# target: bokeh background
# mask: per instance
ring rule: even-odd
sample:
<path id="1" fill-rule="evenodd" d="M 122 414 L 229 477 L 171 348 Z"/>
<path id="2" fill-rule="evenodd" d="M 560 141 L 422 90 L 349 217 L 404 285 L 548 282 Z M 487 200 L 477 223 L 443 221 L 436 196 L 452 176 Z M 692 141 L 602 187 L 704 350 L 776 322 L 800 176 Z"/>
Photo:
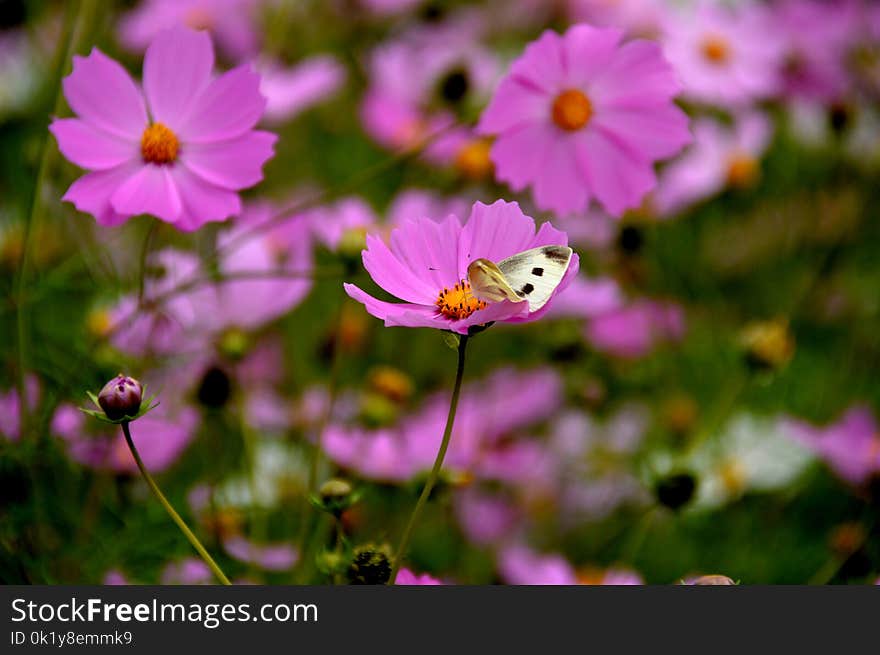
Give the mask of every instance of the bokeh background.
<path id="1" fill-rule="evenodd" d="M 473 201 L 516 200 L 527 214 L 566 230 L 581 259 L 581 272 L 547 317 L 530 325 L 497 325 L 471 340 L 461 407 L 442 479 L 416 529 L 405 568 L 450 584 L 675 583 L 717 573 L 743 583 L 874 583 L 880 575 L 880 284 L 879 160 L 880 14 L 870 1 L 729 2 L 724 34 L 700 18 L 706 4 L 652 0 L 500 0 L 481 2 L 381 0 L 144 0 L 137 2 L 1 2 L 0 19 L 0 580 L 6 583 L 211 582 L 211 575 L 141 480 L 117 428 L 96 422 L 75 409 L 120 370 L 139 378 L 162 404 L 131 427 L 148 469 L 227 574 L 240 583 L 321 583 L 365 581 L 348 566 L 358 556 L 368 579 L 398 543 L 439 445 L 457 360 L 439 330 L 386 328 L 343 294 L 343 280 L 381 294 L 363 270 L 359 257 L 366 232 L 384 234 L 407 217 L 467 215 Z M 175 21 L 212 32 L 220 70 L 251 60 L 261 73 L 269 107 L 261 125 L 280 136 L 262 183 L 245 193 L 245 215 L 186 234 L 145 215 L 110 229 L 60 199 L 80 171 L 62 158 L 47 128 L 51 116 L 71 115 L 58 86 L 74 55 L 98 47 L 139 77 L 144 48 L 156 31 Z M 678 101 L 690 117 L 694 143 L 658 169 L 659 184 L 639 209 L 614 218 L 595 206 L 574 215 L 556 216 L 494 180 L 487 144 L 471 129 L 512 60 L 547 28 L 563 32 L 577 22 L 621 28 L 629 38 L 656 38 L 686 79 L 688 66 L 719 54 L 705 45 L 710 36 L 734 49 L 755 39 L 755 16 L 771 49 L 745 73 L 770 79 L 732 101 L 722 72 L 707 91 L 687 83 Z M 333 476 L 347 480 L 356 496 L 338 520 L 317 506 L 318 487 Z M 247 230 L 275 214 L 280 230 Z"/>

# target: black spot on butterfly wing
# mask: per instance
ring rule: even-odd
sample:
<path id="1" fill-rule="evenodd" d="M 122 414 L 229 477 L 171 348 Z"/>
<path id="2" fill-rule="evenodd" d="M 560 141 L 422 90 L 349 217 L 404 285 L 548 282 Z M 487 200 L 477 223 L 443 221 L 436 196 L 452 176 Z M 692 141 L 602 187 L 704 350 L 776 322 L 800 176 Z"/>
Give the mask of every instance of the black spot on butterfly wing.
<path id="1" fill-rule="evenodd" d="M 531 273 L 535 276 L 541 277 L 543 275 L 544 269 L 539 267 L 537 267 L 532 269 Z"/>
<path id="2" fill-rule="evenodd" d="M 563 264 L 568 261 L 569 257 L 567 250 L 558 246 L 547 246 L 542 249 L 542 253 L 548 260 Z"/>
<path id="3" fill-rule="evenodd" d="M 534 286 L 530 283 L 525 283 L 518 293 L 521 297 L 531 294 L 534 290 Z"/>

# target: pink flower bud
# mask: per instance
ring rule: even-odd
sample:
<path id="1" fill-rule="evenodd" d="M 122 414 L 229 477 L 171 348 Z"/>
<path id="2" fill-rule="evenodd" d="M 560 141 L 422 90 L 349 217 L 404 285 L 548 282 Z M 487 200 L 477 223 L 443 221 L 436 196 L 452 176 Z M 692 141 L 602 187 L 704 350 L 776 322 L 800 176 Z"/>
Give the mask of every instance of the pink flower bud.
<path id="1" fill-rule="evenodd" d="M 120 373 L 106 384 L 98 395 L 98 403 L 110 420 L 117 420 L 129 416 L 135 416 L 139 412 L 142 400 L 143 386 L 136 380 Z"/>

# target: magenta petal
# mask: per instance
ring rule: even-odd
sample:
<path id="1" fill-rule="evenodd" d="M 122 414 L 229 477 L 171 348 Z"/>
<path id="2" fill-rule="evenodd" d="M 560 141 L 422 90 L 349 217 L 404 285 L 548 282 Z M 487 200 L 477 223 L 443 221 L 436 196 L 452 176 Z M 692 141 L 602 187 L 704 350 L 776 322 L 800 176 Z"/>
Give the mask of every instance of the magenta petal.
<path id="1" fill-rule="evenodd" d="M 61 152 L 68 160 L 82 168 L 93 170 L 104 170 L 116 167 L 139 156 L 139 146 L 130 140 L 125 140 L 98 129 L 80 119 L 70 118 L 68 119 L 55 119 L 48 129 L 55 136 Z"/>
<path id="2" fill-rule="evenodd" d="M 490 151 L 490 158 L 495 166 L 497 179 L 508 183 L 515 192 L 521 190 L 533 181 L 542 169 L 546 151 L 554 139 L 558 137 L 556 128 L 546 121 L 516 128 L 499 136 Z"/>
<path id="3" fill-rule="evenodd" d="M 459 271 L 462 276 L 466 275 L 468 265 L 476 258 L 485 258 L 495 262 L 527 249 L 535 234 L 534 220 L 522 213 L 518 203 L 499 200 L 489 206 L 479 202 L 474 204 L 469 219 L 462 231 L 459 245 L 458 258 Z"/>
<path id="4" fill-rule="evenodd" d="M 181 199 L 168 167 L 146 164 L 120 186 L 111 197 L 112 208 L 117 212 L 130 215 L 149 214 L 168 222 L 175 222 L 180 216 L 182 209 Z"/>
<path id="5" fill-rule="evenodd" d="M 586 181 L 577 163 L 574 141 L 567 136 L 559 135 L 547 144 L 548 150 L 540 170 L 534 182 L 533 193 L 535 204 L 541 209 L 554 211 L 562 215 L 568 214 L 586 208 L 589 199 Z"/>
<path id="6" fill-rule="evenodd" d="M 591 89 L 591 96 L 601 100 L 605 104 L 638 106 L 645 102 L 653 104 L 672 97 L 681 91 L 681 85 L 676 78 L 673 68 L 664 57 L 658 44 L 648 41 L 636 40 L 625 44 L 611 63 L 594 82 Z M 634 85 L 632 80 L 638 80 L 638 84 Z"/>
<path id="7" fill-rule="evenodd" d="M 511 65 L 510 74 L 526 84 L 549 93 L 561 91 L 566 80 L 567 69 L 566 54 L 563 47 L 563 41 L 562 36 L 550 30 L 546 30 L 539 39 L 529 44 L 522 55 Z"/>
<path id="8" fill-rule="evenodd" d="M 416 277 L 428 283 L 434 295 L 419 299 L 399 297 L 416 302 L 432 302 L 440 290 L 456 283 L 461 279 L 457 258 L 459 238 L 462 229 L 460 220 L 453 214 L 442 221 L 426 220 L 407 220 L 391 233 L 391 251 L 396 259 L 408 267 Z M 413 216 L 417 219 L 424 219 L 426 216 Z"/>
<path id="9" fill-rule="evenodd" d="M 179 131 L 205 86 L 209 83 L 214 63 L 213 47 L 208 33 L 189 29 L 181 25 L 159 32 L 146 51 L 143 68 L 144 89 L 153 120 L 165 124 L 174 131 Z"/>
<path id="10" fill-rule="evenodd" d="M 187 120 L 180 126 L 180 136 L 189 143 L 201 143 L 234 138 L 253 128 L 262 115 L 266 105 L 266 100 L 260 93 L 260 76 L 245 64 L 222 75 L 208 84 L 196 100 Z"/>
<path id="11" fill-rule="evenodd" d="M 626 145 L 597 130 L 586 130 L 579 145 L 578 161 L 591 189 L 608 212 L 615 216 L 619 216 L 627 209 L 638 206 L 645 194 L 656 185 L 656 179 L 651 165 L 632 152 Z"/>
<path id="12" fill-rule="evenodd" d="M 74 56 L 73 61 L 73 71 L 63 81 L 64 95 L 73 111 L 82 119 L 115 136 L 139 141 L 148 121 L 143 98 L 136 84 L 122 66 L 95 48 L 88 57 Z"/>
<path id="13" fill-rule="evenodd" d="M 498 134 L 506 130 L 525 124 L 545 121 L 550 114 L 552 99 L 549 95 L 537 89 L 531 85 L 524 84 L 516 78 L 510 77 L 502 80 L 488 105 L 481 115 L 477 129 L 480 134 Z"/>
<path id="14" fill-rule="evenodd" d="M 654 107 L 636 110 L 617 109 L 606 112 L 597 112 L 594 123 L 595 127 L 611 133 L 634 148 L 640 150 L 649 158 L 667 158 L 677 153 L 692 140 L 688 127 L 688 117 L 680 108 L 670 104 L 662 104 Z"/>
<path id="15" fill-rule="evenodd" d="M 436 300 L 441 288 L 431 286 L 427 281 L 427 271 L 424 277 L 419 275 L 393 254 L 379 237 L 367 235 L 367 247 L 362 254 L 364 266 L 374 281 L 386 291 L 403 300 L 422 305 L 432 305 Z M 415 244 L 415 248 L 421 247 Z"/>
<path id="16" fill-rule="evenodd" d="M 175 225 L 178 229 L 185 231 L 192 231 L 197 229 L 206 222 L 221 221 L 241 212 L 241 202 L 237 193 L 208 183 L 182 166 L 174 169 L 173 176 L 181 198 L 183 209 L 181 216 Z"/>
<path id="17" fill-rule="evenodd" d="M 107 226 L 119 225 L 131 216 L 118 213 L 111 206 L 110 199 L 115 191 L 141 167 L 139 163 L 101 171 L 89 173 L 74 182 L 62 198 L 65 201 L 72 202 L 78 210 L 93 215 L 99 224 Z"/>
<path id="18" fill-rule="evenodd" d="M 274 155 L 273 145 L 277 140 L 276 134 L 260 131 L 251 131 L 233 139 L 219 142 L 196 144 L 188 144 L 181 154 L 181 161 L 193 172 L 212 184 L 233 190 L 238 190 L 252 186 L 263 179 L 262 165 Z"/>
<path id="19" fill-rule="evenodd" d="M 588 83 L 607 69 L 617 52 L 618 45 L 623 35 L 621 31 L 615 28 L 597 28 L 587 24 L 579 24 L 571 27 L 565 34 L 563 38 L 563 47 L 564 59 L 567 65 L 566 86 L 580 87 Z"/>
<path id="20" fill-rule="evenodd" d="M 368 313 L 377 318 L 384 320 L 387 327 L 431 327 L 441 329 L 448 329 L 454 324 L 439 317 L 435 308 L 422 305 L 407 303 L 392 303 L 378 300 L 360 289 L 355 285 L 345 283 L 343 287 L 349 296 L 364 305 Z"/>

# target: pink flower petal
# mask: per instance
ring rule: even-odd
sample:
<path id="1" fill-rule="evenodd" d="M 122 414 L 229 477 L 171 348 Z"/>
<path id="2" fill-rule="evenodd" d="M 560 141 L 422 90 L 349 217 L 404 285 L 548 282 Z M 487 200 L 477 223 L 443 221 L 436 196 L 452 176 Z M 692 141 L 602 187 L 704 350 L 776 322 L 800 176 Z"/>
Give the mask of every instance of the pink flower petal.
<path id="1" fill-rule="evenodd" d="M 209 35 L 205 32 L 195 31 L 179 25 L 159 33 L 151 43 L 145 54 L 143 70 L 144 89 L 153 120 L 165 124 L 175 132 L 179 131 L 206 85 L 209 83 L 214 63 L 213 49 Z"/>
<path id="2" fill-rule="evenodd" d="M 367 235 L 367 247 L 362 254 L 364 266 L 374 281 L 381 287 L 393 295 L 403 300 L 421 305 L 433 305 L 442 288 L 433 286 L 428 282 L 427 271 L 423 277 L 393 254 L 379 237 Z"/>
<path id="3" fill-rule="evenodd" d="M 65 194 L 62 199 L 73 203 L 78 210 L 92 215 L 100 225 L 110 226 L 119 225 L 127 219 L 130 215 L 117 213 L 111 206 L 110 199 L 114 192 L 141 167 L 140 163 L 127 165 L 107 170 L 88 173 L 74 182 Z"/>
<path id="4" fill-rule="evenodd" d="M 452 214 L 441 222 L 432 220 L 407 220 L 391 233 L 391 251 L 396 258 L 405 265 L 418 277 L 434 288 L 434 298 L 422 299 L 429 302 L 435 299 L 438 291 L 445 287 L 453 285 L 461 279 L 457 259 L 457 250 L 461 226 L 460 220 Z M 423 216 L 414 216 L 415 219 L 426 218 Z"/>
<path id="5" fill-rule="evenodd" d="M 522 84 L 529 85 L 549 93 L 561 91 L 566 80 L 567 65 L 562 36 L 552 31 L 548 30 L 543 33 L 539 39 L 529 44 L 522 55 L 511 65 L 510 74 L 519 79 Z"/>
<path id="6" fill-rule="evenodd" d="M 262 165 L 274 155 L 273 145 L 277 140 L 276 134 L 260 131 L 251 131 L 233 139 L 210 143 L 188 144 L 181 154 L 181 161 L 193 172 L 214 185 L 233 190 L 238 190 L 252 186 L 263 179 Z"/>
<path id="7" fill-rule="evenodd" d="M 462 277 L 466 276 L 468 266 L 474 259 L 485 258 L 495 262 L 527 249 L 535 234 L 535 222 L 523 213 L 517 203 L 499 200 L 489 206 L 478 202 L 474 204 L 470 217 L 461 234 L 458 254 L 459 270 Z"/>
<path id="8" fill-rule="evenodd" d="M 612 62 L 591 85 L 590 95 L 605 106 L 626 107 L 634 107 L 655 106 L 681 92 L 681 85 L 675 75 L 673 68 L 664 57 L 658 44 L 642 40 L 635 40 L 627 43 L 620 49 Z M 633 80 L 638 80 L 638 84 L 633 85 Z"/>
<path id="9" fill-rule="evenodd" d="M 139 170 L 122 184 L 111 196 L 111 203 L 114 210 L 120 213 L 130 215 L 149 214 L 167 222 L 175 222 L 180 216 L 182 209 L 181 199 L 168 166 L 148 165 L 141 165 Z"/>
<path id="10" fill-rule="evenodd" d="M 566 76 L 565 85 L 571 87 L 580 87 L 589 82 L 608 68 L 610 63 L 617 54 L 617 47 L 623 35 L 622 31 L 615 28 L 600 29 L 587 24 L 579 24 L 573 26 L 567 31 L 562 39 L 564 60 L 566 65 Z"/>
<path id="11" fill-rule="evenodd" d="M 90 124 L 75 118 L 55 119 L 49 127 L 51 133 L 55 136 L 62 154 L 70 161 L 80 167 L 91 170 L 104 170 L 118 166 L 128 161 L 136 160 L 140 154 L 138 145 L 132 141 L 119 138 L 94 127 Z"/>
<path id="12" fill-rule="evenodd" d="M 438 316 L 435 308 L 422 305 L 407 303 L 392 303 L 378 300 L 360 289 L 355 285 L 345 283 L 343 287 L 349 296 L 364 305 L 368 313 L 377 318 L 384 320 L 386 327 L 429 327 L 441 329 L 451 329 L 452 323 Z"/>
<path id="13" fill-rule="evenodd" d="M 143 98 L 136 84 L 121 65 L 94 48 L 88 57 L 74 56 L 73 61 L 73 72 L 63 80 L 64 95 L 73 111 L 83 120 L 115 136 L 139 141 L 148 122 Z"/>
<path id="14" fill-rule="evenodd" d="M 237 193 L 208 183 L 182 166 L 174 168 L 173 176 L 181 198 L 183 209 L 182 214 L 175 224 L 178 229 L 185 231 L 192 231 L 197 229 L 206 222 L 221 221 L 231 216 L 241 214 L 241 202 Z"/>
<path id="15" fill-rule="evenodd" d="M 531 183 L 542 168 L 545 154 L 552 140 L 558 137 L 556 128 L 548 122 L 528 124 L 500 135 L 491 148 L 490 158 L 495 166 L 497 179 L 506 183 L 515 191 L 521 190 Z"/>
<path id="16" fill-rule="evenodd" d="M 586 183 L 577 163 L 574 142 L 568 135 L 560 135 L 548 144 L 549 151 L 543 161 L 540 171 L 535 180 L 533 190 L 535 203 L 540 209 L 551 210 L 564 215 L 578 210 L 587 205 L 589 197 Z"/>
<path id="17" fill-rule="evenodd" d="M 584 174 L 590 184 L 590 188 L 609 213 L 616 216 L 621 215 L 626 209 L 638 206 L 644 195 L 656 185 L 656 179 L 651 165 L 639 157 L 624 144 L 597 130 L 585 130 L 579 144 L 578 159 Z"/>
<path id="18" fill-rule="evenodd" d="M 532 84 L 525 84 L 516 78 L 510 77 L 504 79 L 499 85 L 489 104 L 481 115 L 477 130 L 481 134 L 497 134 L 520 125 L 544 121 L 550 115 L 552 99 L 546 94 L 537 89 Z"/>
<path id="19" fill-rule="evenodd" d="M 611 133 L 635 149 L 642 150 L 649 158 L 664 158 L 674 155 L 692 140 L 688 127 L 688 116 L 675 105 L 659 104 L 653 107 L 642 109 L 617 109 L 605 112 L 598 109 L 593 122 L 594 127 Z"/>
<path id="20" fill-rule="evenodd" d="M 265 109 L 266 99 L 259 93 L 260 76 L 248 66 L 244 65 L 227 72 L 209 83 L 196 100 L 189 114 L 189 118 L 180 126 L 180 136 L 189 143 L 203 143 L 237 137 L 254 127 Z"/>

